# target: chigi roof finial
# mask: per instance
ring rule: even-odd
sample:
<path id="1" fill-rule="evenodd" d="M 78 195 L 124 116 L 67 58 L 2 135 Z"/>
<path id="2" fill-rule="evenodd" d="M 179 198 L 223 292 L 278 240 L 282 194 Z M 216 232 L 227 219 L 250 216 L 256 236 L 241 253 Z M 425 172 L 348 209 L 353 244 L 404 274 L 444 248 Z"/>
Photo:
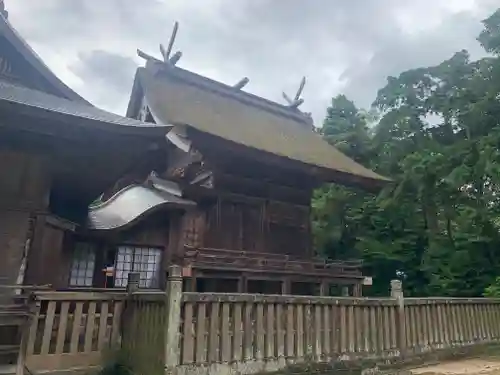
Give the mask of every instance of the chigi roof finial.
<path id="1" fill-rule="evenodd" d="M 4 0 L 0 0 L 0 13 L 6 20 L 8 17 L 8 11 L 5 10 L 5 7 Z"/>

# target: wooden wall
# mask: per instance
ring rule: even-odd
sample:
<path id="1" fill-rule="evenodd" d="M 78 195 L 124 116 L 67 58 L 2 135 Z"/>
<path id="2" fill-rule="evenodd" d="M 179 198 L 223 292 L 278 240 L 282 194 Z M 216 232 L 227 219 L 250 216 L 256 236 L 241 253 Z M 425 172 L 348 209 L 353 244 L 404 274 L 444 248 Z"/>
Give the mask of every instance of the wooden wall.
<path id="1" fill-rule="evenodd" d="M 271 201 L 263 199 L 246 200 L 237 198 L 219 197 L 216 202 L 205 208 L 205 223 L 204 234 L 202 242 L 204 247 L 255 252 L 261 252 L 294 255 L 300 257 L 308 256 L 310 252 L 310 210 L 308 206 L 302 206 L 284 202 Z"/>
<path id="2" fill-rule="evenodd" d="M 7 284 L 11 285 L 16 282 L 26 249 L 32 236 L 34 221 L 37 215 L 46 211 L 49 203 L 50 179 L 47 160 L 39 155 L 0 149 L 0 254 L 2 258 L 0 265 L 0 284 Z"/>

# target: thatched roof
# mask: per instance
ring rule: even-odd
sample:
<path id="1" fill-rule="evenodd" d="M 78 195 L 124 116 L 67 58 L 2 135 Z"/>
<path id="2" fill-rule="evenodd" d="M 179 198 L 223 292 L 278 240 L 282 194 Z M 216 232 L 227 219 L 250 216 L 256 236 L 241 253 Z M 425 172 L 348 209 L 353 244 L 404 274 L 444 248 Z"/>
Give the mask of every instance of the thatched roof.
<path id="1" fill-rule="evenodd" d="M 275 103 L 176 67 L 164 65 L 160 68 L 150 66 L 138 69 L 135 86 L 140 85 L 148 105 L 156 122 L 175 125 L 187 125 L 201 131 L 248 147 L 310 165 L 350 175 L 354 177 L 375 182 L 388 181 L 385 178 L 362 166 L 340 152 L 312 131 L 311 119 L 298 110 Z"/>

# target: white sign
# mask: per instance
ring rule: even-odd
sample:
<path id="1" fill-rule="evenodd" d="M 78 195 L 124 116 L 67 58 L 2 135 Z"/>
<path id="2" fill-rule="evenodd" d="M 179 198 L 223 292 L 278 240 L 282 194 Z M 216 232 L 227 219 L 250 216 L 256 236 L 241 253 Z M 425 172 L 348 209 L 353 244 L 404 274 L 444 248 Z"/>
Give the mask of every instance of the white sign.
<path id="1" fill-rule="evenodd" d="M 373 285 L 373 278 L 371 277 L 365 277 L 363 281 L 363 285 L 368 286 L 369 286 Z"/>

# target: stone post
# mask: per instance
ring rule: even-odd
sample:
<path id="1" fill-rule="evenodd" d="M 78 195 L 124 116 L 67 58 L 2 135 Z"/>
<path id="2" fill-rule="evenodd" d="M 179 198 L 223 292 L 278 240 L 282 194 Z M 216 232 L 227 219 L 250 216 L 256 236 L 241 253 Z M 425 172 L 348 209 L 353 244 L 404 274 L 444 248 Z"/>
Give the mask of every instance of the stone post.
<path id="1" fill-rule="evenodd" d="M 397 344 L 401 355 L 405 354 L 406 348 L 406 330 L 405 317 L 404 296 L 402 286 L 402 282 L 399 280 L 391 280 L 391 297 L 396 299 L 397 305 L 397 326 L 398 340 Z"/>
<path id="2" fill-rule="evenodd" d="M 169 274 L 167 282 L 166 295 L 166 300 L 167 318 L 165 328 L 165 374 L 174 374 L 176 368 L 179 364 L 180 356 L 180 347 L 179 343 L 180 339 L 179 330 L 181 322 L 182 285 L 182 267 L 175 265 L 171 265 L 169 268 Z"/>

